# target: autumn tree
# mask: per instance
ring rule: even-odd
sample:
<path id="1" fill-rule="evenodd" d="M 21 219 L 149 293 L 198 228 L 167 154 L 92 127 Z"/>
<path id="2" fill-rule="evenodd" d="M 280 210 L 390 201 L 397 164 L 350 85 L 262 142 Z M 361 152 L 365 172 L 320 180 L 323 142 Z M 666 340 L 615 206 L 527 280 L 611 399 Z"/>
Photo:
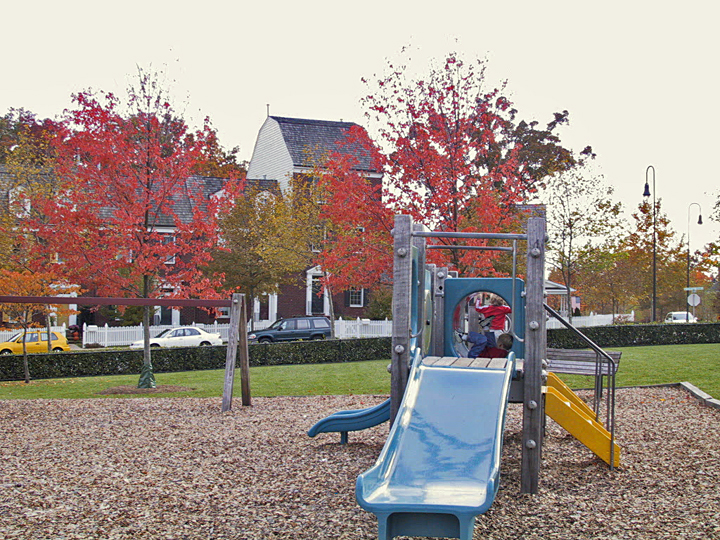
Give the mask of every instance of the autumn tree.
<path id="1" fill-rule="evenodd" d="M 327 167 L 326 184 L 329 202 L 323 213 L 336 229 L 346 232 L 329 242 L 323 255 L 323 264 L 337 279 L 359 284 L 373 277 L 387 276 L 391 265 L 390 235 L 393 214 L 404 213 L 431 229 L 452 232 L 498 232 L 511 228 L 516 218 L 513 206 L 525 201 L 548 174 L 571 169 L 582 159 L 559 144 L 554 130 L 568 118 L 566 114 L 559 115 L 542 130 L 536 123 L 521 122 L 503 88 L 485 89 L 485 64 L 481 62 L 466 63 L 457 54 L 449 54 L 440 67 L 433 66 L 426 78 L 411 79 L 406 68 L 389 65 L 388 74 L 369 84 L 370 91 L 362 101 L 377 146 L 364 141 L 384 176 L 381 192 L 350 164 L 345 156 L 334 156 Z M 493 263 L 495 252 L 463 250 L 433 250 L 429 256 L 431 262 L 456 269 L 465 275 L 488 275 L 496 273 Z M 352 235 L 360 226 L 367 241 L 364 254 L 357 245 L 344 248 L 338 244 L 352 239 Z M 437 244 L 458 244 L 456 239 L 434 239 Z M 486 245 L 485 241 L 463 241 L 467 245 Z"/>
<path id="2" fill-rule="evenodd" d="M 242 194 L 234 202 L 233 207 L 219 218 L 220 243 L 212 253 L 213 261 L 204 269 L 209 276 L 222 279 L 225 290 L 245 292 L 251 306 L 259 296 L 279 292 L 281 285 L 293 283 L 298 273 L 310 267 L 313 256 L 312 245 L 319 246 L 322 240 L 322 230 L 319 226 L 316 186 L 301 179 L 292 179 L 286 192 L 262 190 L 258 185 L 248 185 Z"/>
<path id="3" fill-rule="evenodd" d="M 36 146 L 47 149 L 48 147 L 42 144 L 47 138 L 47 134 L 55 131 L 55 122 L 49 119 L 39 119 L 35 113 L 22 108 L 10 108 L 6 114 L 0 117 L 0 165 L 6 164 L 11 160 L 11 156 L 18 147 L 24 143 L 28 146 Z"/>
<path id="4" fill-rule="evenodd" d="M 60 283 L 55 275 L 38 272 L 2 270 L 0 274 L 0 289 L 6 296 L 57 296 L 59 291 L 66 293 L 80 292 L 78 286 Z M 18 302 L 0 304 L 0 311 L 7 317 L 19 324 L 23 331 L 23 363 L 25 383 L 29 383 L 30 375 L 27 353 L 26 336 L 28 328 L 34 324 L 34 317 L 39 316 L 45 320 L 48 331 L 48 352 L 51 352 L 50 324 L 50 315 L 69 311 L 63 306 Z"/>
<path id="5" fill-rule="evenodd" d="M 32 200 L 45 218 L 28 223 L 58 255 L 69 279 L 91 285 L 99 295 L 147 298 L 212 297 L 217 284 L 202 275 L 198 268 L 210 262 L 210 248 L 217 243 L 216 216 L 224 197 L 214 197 L 210 186 L 192 173 L 204 159 L 216 136 L 208 120 L 198 131 L 192 131 L 173 109 L 156 75 L 139 70 L 138 81 L 129 88 L 125 103 L 113 94 L 84 92 L 73 96 L 74 108 L 66 112 L 58 146 L 58 177 L 63 181 L 62 196 Z M 150 306 L 144 310 L 144 361 L 139 386 L 152 388 L 155 384 L 149 346 Z M 224 185 L 226 193 L 233 194 L 231 182 Z"/>
<path id="6" fill-rule="evenodd" d="M 639 205 L 637 212 L 632 214 L 633 222 L 621 248 L 628 252 L 627 269 L 635 279 L 641 300 L 639 306 L 649 314 L 652 310 L 653 230 L 657 229 L 656 244 L 657 278 L 657 309 L 660 313 L 676 310 L 685 305 L 685 273 L 686 265 L 682 242 L 676 239 L 676 234 L 672 229 L 667 215 L 662 212 L 662 200 L 658 199 L 655 204 L 655 228 L 653 224 L 653 215 L 652 204 L 646 201 Z M 652 320 L 652 313 L 647 319 Z"/>
<path id="7" fill-rule="evenodd" d="M 613 188 L 605 184 L 600 177 L 592 175 L 586 170 L 579 169 L 551 177 L 542 190 L 540 197 L 546 205 L 549 239 L 549 263 L 557 269 L 567 290 L 569 307 L 572 283 L 577 274 L 579 261 L 592 249 L 592 245 L 607 239 L 609 235 L 619 236 L 621 232 L 621 204 L 612 200 Z M 572 316 L 571 309 L 567 315 Z"/>
<path id="8" fill-rule="evenodd" d="M 50 197 L 57 193 L 58 183 L 54 171 L 55 158 L 53 142 L 58 130 L 57 124 L 50 120 L 38 120 L 34 114 L 23 109 L 11 109 L 4 117 L 0 118 L 0 163 L 3 167 L 4 174 L 1 188 L 7 203 L 0 208 L 0 218 L 2 266 L 12 269 L 26 269 L 39 266 L 46 266 L 47 256 L 38 261 L 28 260 L 27 255 L 30 251 L 27 245 L 37 241 L 31 231 L 24 230 L 19 225 L 19 220 L 30 216 L 39 217 L 36 210 L 29 204 L 29 200 L 38 196 Z"/>
<path id="9" fill-rule="evenodd" d="M 382 169 L 378 163 L 379 156 L 366 131 L 360 128 L 352 128 L 348 134 L 347 140 L 341 142 L 339 151 L 333 153 L 323 167 L 314 171 L 319 179 L 323 202 L 319 215 L 326 233 L 322 248 L 317 255 L 317 262 L 326 272 L 326 284 L 337 290 L 347 290 L 353 287 L 362 288 L 376 288 L 384 282 L 389 282 L 388 269 L 392 267 L 392 237 L 393 217 L 391 211 L 383 201 L 383 185 L 376 179 L 371 178 L 361 166 L 362 156 L 371 156 L 374 170 Z"/>
<path id="10" fill-rule="evenodd" d="M 630 255 L 624 247 L 624 238 L 620 236 L 607 237 L 601 244 L 589 242 L 577 249 L 578 256 L 574 268 L 575 286 L 587 311 L 616 314 L 628 312 L 636 307 L 641 298 L 636 278 L 630 266 Z"/>
<path id="11" fill-rule="evenodd" d="M 706 306 L 707 311 L 712 314 L 712 319 L 720 320 L 720 295 L 717 284 L 720 280 L 720 239 L 707 244 L 701 252 L 695 252 L 692 266 L 705 275 L 715 275 L 714 282 L 713 291 L 708 294 L 710 298 L 709 306 Z M 720 192 L 715 194 L 715 200 L 710 217 L 714 222 L 720 222 Z"/>
<path id="12" fill-rule="evenodd" d="M 211 130 L 205 134 L 205 139 L 201 141 L 204 146 L 203 151 L 204 155 L 203 159 L 197 162 L 192 170 L 194 174 L 201 176 L 230 179 L 235 181 L 244 179 L 247 169 L 247 163 L 238 161 L 239 146 L 235 146 L 230 150 L 226 150 L 220 143 L 215 131 Z M 192 141 L 192 133 L 190 137 Z"/>

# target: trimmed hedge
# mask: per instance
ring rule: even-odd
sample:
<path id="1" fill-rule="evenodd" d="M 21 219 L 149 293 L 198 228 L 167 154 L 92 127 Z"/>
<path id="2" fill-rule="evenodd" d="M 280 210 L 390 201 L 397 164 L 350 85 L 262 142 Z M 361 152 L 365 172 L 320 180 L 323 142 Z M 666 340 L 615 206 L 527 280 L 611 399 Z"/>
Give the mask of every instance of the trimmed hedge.
<path id="1" fill-rule="evenodd" d="M 581 332 L 601 347 L 622 347 L 648 345 L 691 344 L 706 343 L 720 343 L 720 324 L 714 323 L 701 323 L 679 324 L 665 324 L 627 325 L 590 327 L 580 328 Z M 569 330 L 564 328 L 548 330 L 547 335 L 548 347 L 557 348 L 587 348 L 586 344 Z"/>
<path id="2" fill-rule="evenodd" d="M 321 340 L 305 342 L 262 344 L 250 344 L 250 366 L 347 362 L 386 359 L 390 357 L 391 337 L 342 340 Z M 28 355 L 29 370 L 32 379 L 114 375 L 139 374 L 142 365 L 143 351 L 134 349 L 118 350 L 91 349 L 66 353 L 34 354 Z M 226 360 L 227 346 L 164 349 L 154 348 L 152 352 L 153 371 L 157 373 L 215 369 L 224 369 Z M 0 356 L 0 380 L 24 380 L 22 355 Z"/>
<path id="3" fill-rule="evenodd" d="M 250 366 L 349 362 L 386 359 L 390 357 L 391 337 L 341 340 L 323 340 L 304 342 L 261 344 L 250 344 Z M 142 366 L 142 350 L 115 350 L 91 349 L 67 353 L 33 354 L 28 356 L 30 374 L 33 379 L 132 374 L 139 374 Z M 581 328 L 582 332 L 601 347 L 621 347 L 645 345 L 720 343 L 720 323 L 693 323 L 686 324 L 625 325 Z M 153 349 L 152 356 L 154 373 L 217 369 L 225 368 L 226 346 L 163 349 Z M 587 348 L 586 344 L 567 329 L 548 330 L 548 347 L 559 348 Z M 24 376 L 21 355 L 0 356 L 0 381 L 22 380 Z"/>

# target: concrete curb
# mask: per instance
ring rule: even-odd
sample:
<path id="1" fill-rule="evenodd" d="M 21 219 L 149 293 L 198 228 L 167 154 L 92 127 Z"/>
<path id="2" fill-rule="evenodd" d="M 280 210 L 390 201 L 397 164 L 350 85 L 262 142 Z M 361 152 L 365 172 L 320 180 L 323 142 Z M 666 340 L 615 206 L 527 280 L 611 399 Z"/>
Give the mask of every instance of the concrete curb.
<path id="1" fill-rule="evenodd" d="M 720 400 L 715 399 L 710 395 L 688 382 L 680 382 L 679 385 L 681 387 L 685 390 L 692 396 L 700 401 L 703 405 L 711 407 L 720 410 Z"/>

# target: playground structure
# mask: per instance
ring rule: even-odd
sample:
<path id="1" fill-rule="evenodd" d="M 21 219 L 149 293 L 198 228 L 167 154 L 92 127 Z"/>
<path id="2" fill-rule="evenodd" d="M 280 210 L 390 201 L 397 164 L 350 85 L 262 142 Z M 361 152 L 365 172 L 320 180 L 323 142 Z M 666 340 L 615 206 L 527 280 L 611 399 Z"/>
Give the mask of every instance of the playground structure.
<path id="1" fill-rule="evenodd" d="M 341 411 L 319 421 L 307 432 L 311 436 L 324 432 L 341 432 L 341 442 L 347 442 L 349 431 L 362 430 L 388 420 L 392 422 L 391 432 L 375 465 L 357 478 L 356 495 L 359 505 L 377 516 L 380 540 L 390 540 L 399 535 L 432 536 L 471 539 L 476 517 L 489 509 L 499 488 L 500 462 L 507 404 L 511 402 L 523 403 L 521 481 L 521 493 L 538 492 L 545 414 L 549 415 L 613 468 L 619 465 L 620 450 L 614 440 L 614 370 L 604 364 L 614 360 L 601 350 L 597 355 L 596 381 L 608 378 L 608 430 L 599 421 L 599 401 L 593 411 L 556 376 L 546 370 L 546 312 L 556 316 L 544 303 L 545 220 L 530 217 L 526 234 L 433 232 L 413 223 L 409 216 L 401 215 L 395 217 L 394 240 L 394 276 L 391 397 L 376 407 L 353 411 Z M 425 262 L 426 249 L 459 248 L 455 246 L 426 245 L 426 239 L 439 237 L 509 242 L 512 246 L 459 246 L 460 249 L 490 249 L 512 252 L 513 268 L 511 278 L 464 278 Z M 466 358 L 468 349 L 460 336 L 478 327 L 473 298 L 480 291 L 498 295 L 512 308 L 510 328 L 515 340 L 507 358 Z M 527 254 L 526 282 L 516 277 L 517 242 L 526 242 Z M 588 345 L 598 352 L 599 348 L 586 339 Z"/>

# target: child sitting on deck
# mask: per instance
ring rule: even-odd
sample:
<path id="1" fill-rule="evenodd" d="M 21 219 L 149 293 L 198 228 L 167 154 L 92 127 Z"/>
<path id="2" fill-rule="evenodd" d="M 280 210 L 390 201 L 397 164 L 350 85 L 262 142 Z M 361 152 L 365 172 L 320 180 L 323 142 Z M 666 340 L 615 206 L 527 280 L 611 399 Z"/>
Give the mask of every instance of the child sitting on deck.
<path id="1" fill-rule="evenodd" d="M 471 332 L 467 335 L 466 340 L 473 345 L 468 352 L 468 358 L 504 358 L 508 356 L 509 351 L 512 347 L 513 343 L 513 338 L 511 334 L 505 333 L 501 334 L 496 340 L 494 332 L 483 333 Z"/>

